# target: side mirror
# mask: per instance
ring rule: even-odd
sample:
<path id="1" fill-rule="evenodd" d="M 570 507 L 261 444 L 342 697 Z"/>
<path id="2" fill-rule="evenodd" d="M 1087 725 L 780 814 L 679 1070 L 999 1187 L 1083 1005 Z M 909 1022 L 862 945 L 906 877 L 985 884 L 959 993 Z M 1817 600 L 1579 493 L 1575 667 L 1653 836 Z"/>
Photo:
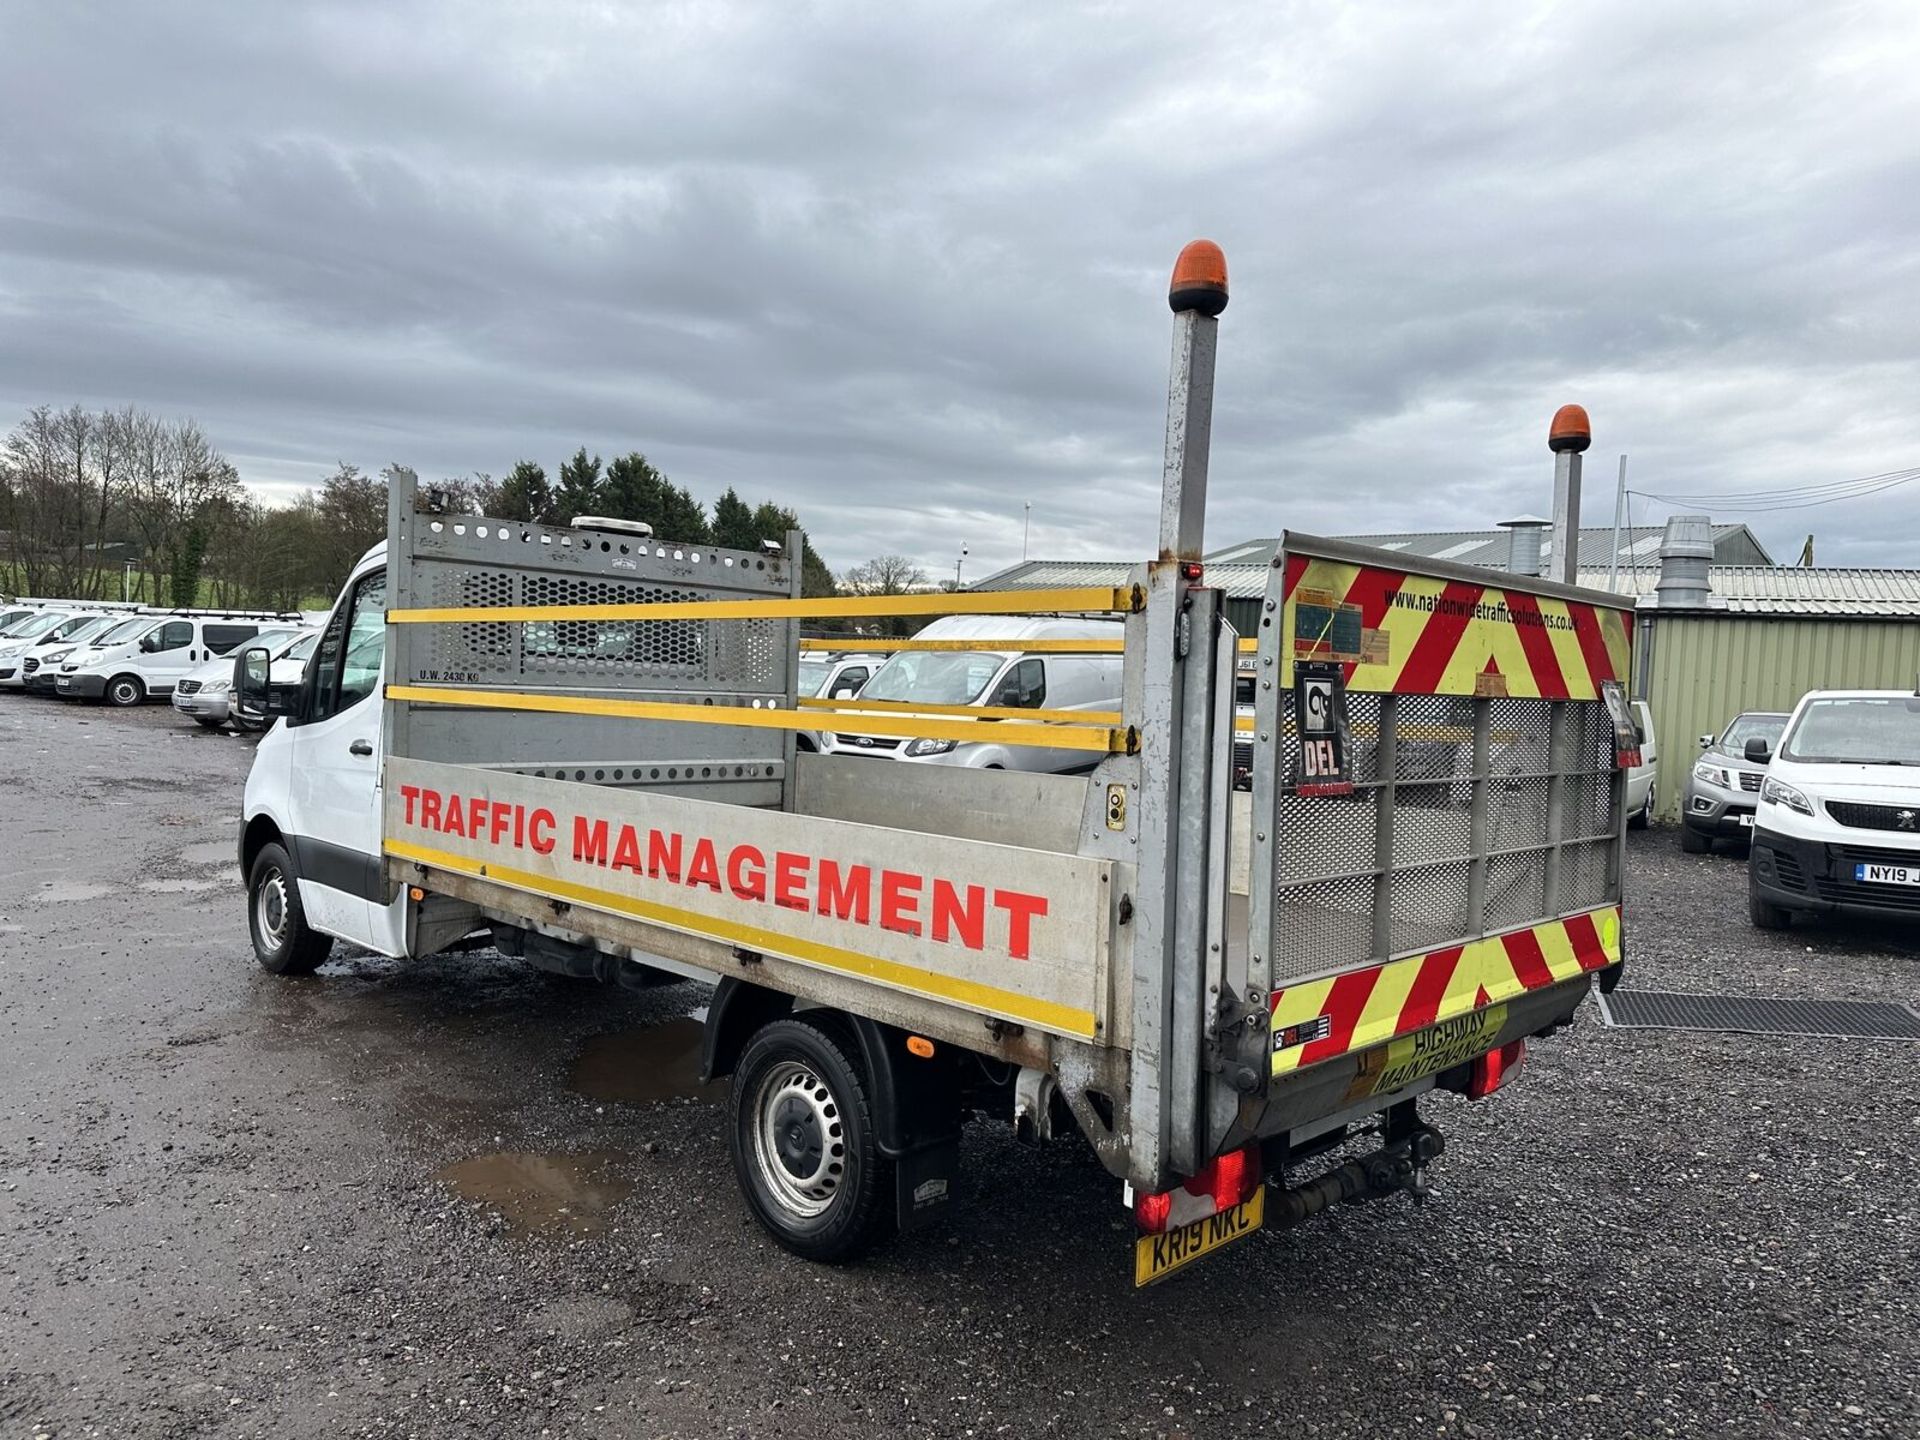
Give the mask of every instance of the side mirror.
<path id="1" fill-rule="evenodd" d="M 153 632 L 144 637 L 140 643 L 139 648 L 142 653 L 151 654 L 158 652 L 161 638 L 159 632 Z"/>
<path id="2" fill-rule="evenodd" d="M 1704 734 L 1698 737 L 1698 742 L 1701 749 L 1704 750 L 1711 747 L 1716 737 L 1711 734 Z"/>
<path id="3" fill-rule="evenodd" d="M 251 724 L 264 725 L 269 718 L 271 702 L 271 657 L 267 648 L 258 646 L 244 649 L 235 662 L 231 695 L 233 708 L 240 719 Z"/>
<path id="4" fill-rule="evenodd" d="M 1770 747 L 1765 739 L 1758 737 L 1752 737 L 1745 743 L 1744 758 L 1750 762 L 1764 764 L 1770 760 Z"/>

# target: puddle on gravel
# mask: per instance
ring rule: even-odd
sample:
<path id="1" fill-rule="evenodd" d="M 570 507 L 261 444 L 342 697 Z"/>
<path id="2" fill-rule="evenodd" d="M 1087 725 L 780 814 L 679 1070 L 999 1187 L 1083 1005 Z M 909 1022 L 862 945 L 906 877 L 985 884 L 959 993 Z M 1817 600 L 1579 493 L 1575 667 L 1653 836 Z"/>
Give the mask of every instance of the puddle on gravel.
<path id="1" fill-rule="evenodd" d="M 633 1183 L 619 1172 L 630 1160 L 623 1152 L 598 1150 L 567 1154 L 505 1152 L 482 1155 L 444 1167 L 435 1177 L 465 1199 L 495 1208 L 511 1226 L 524 1230 L 560 1230 L 577 1235 L 598 1234 L 606 1228 L 609 1210 L 633 1191 Z"/>
<path id="2" fill-rule="evenodd" d="M 76 882 L 49 882 L 37 893 L 36 900 L 57 903 L 78 903 L 105 898 L 116 893 L 116 887 L 111 885 Z"/>
<path id="3" fill-rule="evenodd" d="M 177 853 L 178 862 L 187 866 L 232 866 L 237 864 L 235 844 L 229 838 L 214 841 L 200 842 L 184 846 Z"/>
<path id="4" fill-rule="evenodd" d="M 195 879 L 185 877 L 148 879 L 139 882 L 138 889 L 148 893 L 192 893 L 221 888 L 228 882 L 218 878 Z"/>
<path id="5" fill-rule="evenodd" d="M 697 1018 L 683 1017 L 653 1025 L 589 1036 L 574 1064 L 568 1088 L 585 1098 L 629 1104 L 653 1104 L 679 1099 L 717 1103 L 726 1089 L 722 1081 L 703 1085 L 699 1079 L 703 1026 Z"/>

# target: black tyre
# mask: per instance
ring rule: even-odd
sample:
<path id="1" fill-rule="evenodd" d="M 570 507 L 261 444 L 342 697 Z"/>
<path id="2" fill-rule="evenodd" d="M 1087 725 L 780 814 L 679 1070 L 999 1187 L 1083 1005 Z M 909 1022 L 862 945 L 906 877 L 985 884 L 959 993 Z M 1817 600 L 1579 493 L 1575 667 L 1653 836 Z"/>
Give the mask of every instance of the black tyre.
<path id="1" fill-rule="evenodd" d="M 1641 807 L 1628 817 L 1628 824 L 1631 829 L 1647 829 L 1652 821 L 1654 806 L 1654 787 L 1650 786 L 1646 799 Z"/>
<path id="2" fill-rule="evenodd" d="M 332 938 L 307 927 L 294 871 L 287 852 L 279 843 L 268 843 L 257 856 L 249 874 L 249 929 L 258 962 L 271 974 L 289 976 L 310 974 L 326 959 L 332 947 Z"/>
<path id="3" fill-rule="evenodd" d="M 221 722 L 203 717 L 195 717 L 196 723 L 202 728 L 211 731 L 218 731 L 221 727 Z"/>
<path id="4" fill-rule="evenodd" d="M 1683 824 L 1681 832 L 1681 847 L 1684 852 L 1692 854 L 1709 854 L 1714 846 L 1712 838 L 1701 833 L 1689 825 Z"/>
<path id="5" fill-rule="evenodd" d="M 869 1085 L 854 1048 L 838 1031 L 805 1019 L 782 1019 L 764 1026 L 746 1046 L 732 1081 L 730 1148 L 738 1182 L 755 1217 L 780 1246 L 803 1258 L 828 1263 L 854 1259 L 882 1237 L 893 1220 L 894 1167 L 877 1149 Z"/>
<path id="6" fill-rule="evenodd" d="M 146 696 L 146 687 L 138 677 L 133 675 L 117 675 L 110 679 L 104 688 L 103 697 L 110 705 L 122 708 L 134 707 L 144 703 Z"/>
<path id="7" fill-rule="evenodd" d="M 1753 880 L 1750 872 L 1748 889 L 1749 917 L 1753 927 L 1775 931 L 1788 929 L 1791 923 L 1791 912 L 1766 900 Z"/>

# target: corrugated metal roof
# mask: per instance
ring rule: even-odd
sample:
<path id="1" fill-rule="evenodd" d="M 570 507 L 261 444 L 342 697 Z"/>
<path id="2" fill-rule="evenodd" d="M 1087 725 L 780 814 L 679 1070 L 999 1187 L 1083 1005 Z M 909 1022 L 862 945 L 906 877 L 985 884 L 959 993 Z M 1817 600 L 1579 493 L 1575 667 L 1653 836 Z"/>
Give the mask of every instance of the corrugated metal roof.
<path id="1" fill-rule="evenodd" d="M 1736 614 L 1892 618 L 1920 618 L 1920 569 L 1886 569 L 1845 567 L 1715 566 L 1709 572 L 1713 608 Z M 1620 593 L 1636 595 L 1647 608 L 1655 608 L 1658 568 L 1643 566 L 1622 570 L 1617 583 Z M 1581 571 L 1579 583 L 1599 590 L 1609 588 L 1606 568 Z"/>
<path id="2" fill-rule="evenodd" d="M 1026 561 L 967 586 L 972 590 L 1021 590 L 1090 585 L 1117 586 L 1127 582 L 1133 567 L 1125 562 L 1093 561 Z M 1259 599 L 1264 595 L 1270 565 L 1265 561 L 1255 564 L 1206 563 L 1207 582 L 1220 588 L 1229 599 Z"/>
<path id="3" fill-rule="evenodd" d="M 1503 529 L 1456 532 L 1399 532 L 1335 537 L 1354 543 L 1400 551 L 1406 554 L 1455 560 L 1465 564 L 1503 568 L 1509 554 L 1509 535 Z M 1748 561 L 1753 557 L 1771 558 L 1744 524 L 1716 524 L 1713 529 L 1717 557 L 1727 562 Z M 1612 527 L 1590 527 L 1581 529 L 1579 565 L 1584 569 L 1606 569 L 1612 552 Z M 1657 555 L 1664 527 L 1645 526 L 1622 528 L 1620 540 L 1621 556 L 1641 561 Z M 1261 563 L 1269 559 L 1279 540 L 1273 537 L 1248 540 L 1207 555 L 1208 564 L 1231 562 Z M 1550 537 L 1543 549 L 1551 556 Z"/>
<path id="4" fill-rule="evenodd" d="M 1715 566 L 1709 570 L 1715 609 L 1740 614 L 1920 619 L 1920 569 L 1882 569 L 1849 567 Z M 1028 561 L 969 586 L 977 590 L 1018 590 L 1087 585 L 1117 585 L 1125 583 L 1132 567 L 1126 563 L 1102 561 Z M 1207 561 L 1206 577 L 1230 599 L 1257 600 L 1265 595 L 1269 564 Z M 1621 569 L 1617 583 L 1620 593 L 1638 596 L 1648 608 L 1654 608 L 1659 568 L 1642 563 Z M 1603 565 L 1581 571 L 1577 583 L 1588 588 L 1607 591 L 1609 576 Z"/>

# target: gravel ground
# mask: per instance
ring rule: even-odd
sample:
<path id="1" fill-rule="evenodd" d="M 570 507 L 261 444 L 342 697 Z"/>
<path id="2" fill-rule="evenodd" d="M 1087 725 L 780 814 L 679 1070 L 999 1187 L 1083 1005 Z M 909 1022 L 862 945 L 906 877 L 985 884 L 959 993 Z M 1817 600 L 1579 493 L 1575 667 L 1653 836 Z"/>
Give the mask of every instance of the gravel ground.
<path id="1" fill-rule="evenodd" d="M 1031 1151 L 983 1123 L 968 1135 L 971 1196 L 954 1224 L 840 1272 L 791 1261 L 753 1229 L 732 1186 L 718 1105 L 694 1086 L 685 1056 L 697 986 L 629 996 L 544 978 L 487 954 L 408 965 L 346 956 L 306 983 L 271 980 L 252 965 L 230 853 L 248 742 L 203 734 L 161 709 L 125 716 L 5 695 L 0 705 L 0 1435 L 1029 1436 L 1912 1436 L 1919 1433 L 1915 1185 L 1920 1046 L 1602 1030 L 1591 1008 L 1573 1032 L 1535 1046 L 1521 1082 L 1488 1103 L 1431 1106 L 1450 1143 L 1431 1203 L 1360 1206 L 1248 1242 L 1153 1292 L 1133 1293 L 1119 1189 L 1073 1144 Z M 1672 830 L 1632 837 L 1629 984 L 1654 988 L 1916 1000 L 1920 951 L 1871 925 L 1759 934 L 1745 924 L 1742 860 L 1681 856 Z"/>

